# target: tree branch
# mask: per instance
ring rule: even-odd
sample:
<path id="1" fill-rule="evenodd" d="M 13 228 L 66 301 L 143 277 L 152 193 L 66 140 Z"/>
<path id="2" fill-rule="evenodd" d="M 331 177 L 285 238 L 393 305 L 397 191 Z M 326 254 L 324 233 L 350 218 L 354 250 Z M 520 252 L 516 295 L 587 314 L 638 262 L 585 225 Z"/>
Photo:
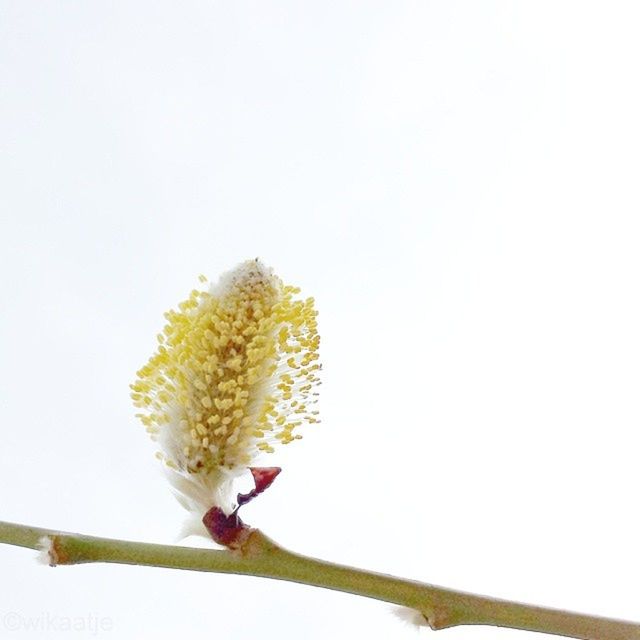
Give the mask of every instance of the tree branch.
<path id="1" fill-rule="evenodd" d="M 212 550 L 118 540 L 78 535 L 0 521 L 0 542 L 35 549 L 47 549 L 51 565 L 103 562 L 249 575 L 291 581 L 355 594 L 405 606 L 421 612 L 433 630 L 462 625 L 489 625 L 541 632 L 586 640 L 640 640 L 640 624 L 517 603 L 476 595 L 327 562 L 293 553 L 280 547 L 258 530 L 253 530 L 240 551 Z"/>

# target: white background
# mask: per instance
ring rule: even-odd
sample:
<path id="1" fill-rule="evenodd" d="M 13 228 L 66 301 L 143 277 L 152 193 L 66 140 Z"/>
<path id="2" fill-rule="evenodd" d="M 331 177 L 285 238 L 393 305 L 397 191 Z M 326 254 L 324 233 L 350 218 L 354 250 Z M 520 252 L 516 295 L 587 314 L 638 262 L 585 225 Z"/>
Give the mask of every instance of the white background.
<path id="1" fill-rule="evenodd" d="M 173 542 L 184 516 L 160 473 L 153 445 L 133 416 L 127 386 L 154 348 L 163 312 L 184 298 L 203 272 L 213 279 L 242 260 L 258 256 L 317 301 L 323 344 L 322 424 L 264 462 L 285 467 L 273 488 L 245 510 L 245 517 L 286 546 L 311 555 L 481 593 L 640 621 L 637 439 L 640 389 L 639 45 L 640 10 L 635 2 L 98 2 L 0 1 L 0 518 L 85 533 L 160 542 Z M 44 616 L 110 620 L 114 629 L 101 638 L 412 638 L 430 635 L 400 623 L 385 603 L 268 580 L 111 565 L 47 568 L 36 564 L 32 551 L 5 546 L 0 548 L 0 617 L 15 613 L 23 626 L 1 638 L 90 638 L 91 633 L 26 630 Z M 523 631 L 460 628 L 438 633 L 450 640 L 534 638 Z"/>

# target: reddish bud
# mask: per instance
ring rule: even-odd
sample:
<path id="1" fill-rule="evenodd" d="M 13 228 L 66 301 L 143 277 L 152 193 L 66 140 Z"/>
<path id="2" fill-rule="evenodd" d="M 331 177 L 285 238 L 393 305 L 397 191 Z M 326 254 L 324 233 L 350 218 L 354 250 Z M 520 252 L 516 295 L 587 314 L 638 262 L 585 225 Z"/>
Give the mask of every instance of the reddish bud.
<path id="1" fill-rule="evenodd" d="M 239 518 L 238 513 L 241 506 L 249 502 L 268 488 L 273 482 L 282 469 L 278 467 L 251 467 L 251 471 L 255 485 L 254 489 L 245 494 L 238 494 L 237 499 L 238 507 L 229 515 L 225 514 L 223 510 L 215 506 L 208 510 L 203 517 L 202 522 L 216 543 L 232 548 L 240 548 L 243 541 L 251 528 Z"/>
<path id="2" fill-rule="evenodd" d="M 239 506 L 244 505 L 263 492 L 270 486 L 281 471 L 281 468 L 277 467 L 249 467 L 255 483 L 255 488 L 246 494 L 238 494 L 237 501 Z"/>

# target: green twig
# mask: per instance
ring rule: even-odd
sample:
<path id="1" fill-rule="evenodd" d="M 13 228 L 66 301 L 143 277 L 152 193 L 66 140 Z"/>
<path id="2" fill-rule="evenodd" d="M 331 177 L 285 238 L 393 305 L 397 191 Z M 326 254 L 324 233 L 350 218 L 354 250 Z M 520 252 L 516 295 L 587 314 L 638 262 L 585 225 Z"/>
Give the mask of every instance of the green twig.
<path id="1" fill-rule="evenodd" d="M 534 631 L 588 640 L 640 640 L 640 624 L 528 605 L 471 594 L 322 561 L 285 550 L 257 530 L 253 530 L 242 550 L 235 552 L 162 545 L 100 538 L 59 532 L 0 521 L 0 542 L 36 549 L 46 548 L 52 565 L 104 562 L 250 575 L 291 581 L 355 594 L 405 606 L 421 612 L 432 629 L 440 629 L 461 625 L 489 625 Z"/>

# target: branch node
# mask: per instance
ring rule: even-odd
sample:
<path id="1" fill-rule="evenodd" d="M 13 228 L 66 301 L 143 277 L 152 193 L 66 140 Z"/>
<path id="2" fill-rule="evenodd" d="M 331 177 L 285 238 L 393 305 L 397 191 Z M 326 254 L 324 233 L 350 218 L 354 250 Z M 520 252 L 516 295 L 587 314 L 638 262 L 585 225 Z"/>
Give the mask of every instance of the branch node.
<path id="1" fill-rule="evenodd" d="M 37 560 L 43 564 L 46 564 L 51 567 L 55 567 L 61 564 L 69 564 L 69 557 L 62 547 L 63 537 L 55 535 L 47 535 L 40 538 L 37 544 L 38 555 Z"/>
<path id="2" fill-rule="evenodd" d="M 434 606 L 429 613 L 423 613 L 424 616 L 429 626 L 433 630 L 439 630 L 455 626 L 455 623 L 452 617 L 450 609 L 442 606 Z"/>

